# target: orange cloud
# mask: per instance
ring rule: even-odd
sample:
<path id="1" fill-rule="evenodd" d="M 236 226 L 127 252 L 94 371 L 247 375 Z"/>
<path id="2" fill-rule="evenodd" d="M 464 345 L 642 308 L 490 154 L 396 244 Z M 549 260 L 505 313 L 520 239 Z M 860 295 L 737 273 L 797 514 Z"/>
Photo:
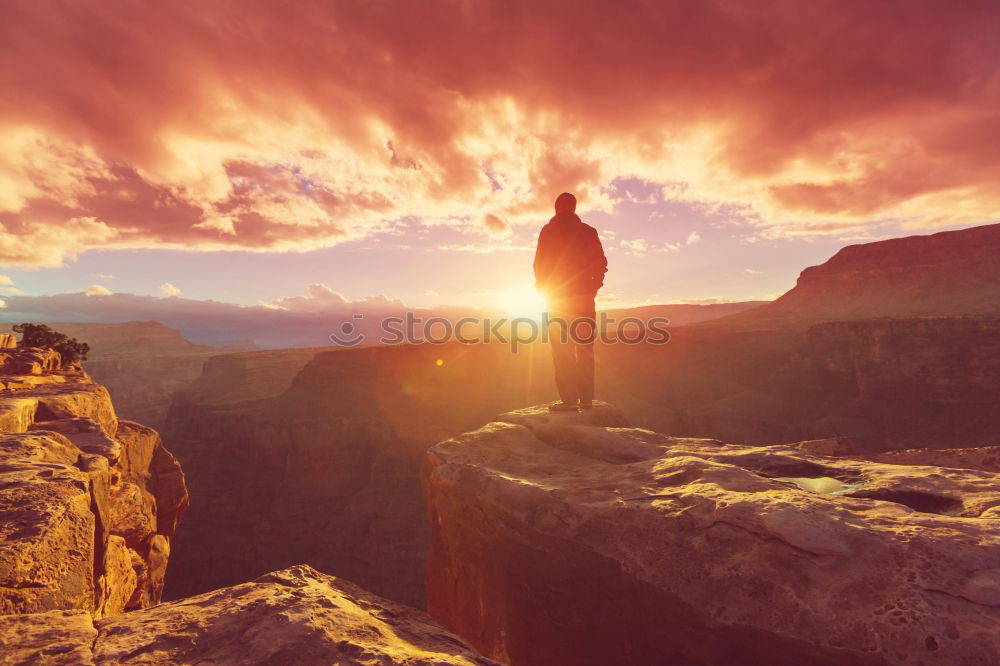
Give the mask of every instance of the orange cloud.
<path id="1" fill-rule="evenodd" d="M 170 0 L 156 3 L 12 2 L 0 27 L 0 226 L 0 262 L 55 266 L 90 247 L 169 247 L 202 249 L 303 250 L 326 246 L 387 230 L 400 217 L 503 233 L 485 214 L 512 226 L 547 215 L 556 192 L 577 191 L 583 208 L 611 210 L 610 182 L 628 176 L 659 184 L 674 197 L 737 207 L 768 236 L 833 233 L 891 217 L 922 228 L 993 220 L 1000 216 L 1000 164 L 994 154 L 1000 135 L 1000 7 L 992 0 L 939 3 L 920 0 L 741 3 L 734 0 L 544 4 L 529 0 L 417 3 L 278 3 L 246 0 L 210 0 L 193 4 Z"/>

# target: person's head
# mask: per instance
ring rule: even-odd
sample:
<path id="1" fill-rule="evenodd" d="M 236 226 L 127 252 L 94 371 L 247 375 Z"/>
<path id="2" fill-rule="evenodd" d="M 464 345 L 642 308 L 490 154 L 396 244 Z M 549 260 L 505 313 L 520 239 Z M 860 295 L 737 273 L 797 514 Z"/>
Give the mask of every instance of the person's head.
<path id="1" fill-rule="evenodd" d="M 555 201 L 555 209 L 556 213 L 575 213 L 576 205 L 577 201 L 574 195 L 570 193 L 565 192 L 560 194 Z"/>

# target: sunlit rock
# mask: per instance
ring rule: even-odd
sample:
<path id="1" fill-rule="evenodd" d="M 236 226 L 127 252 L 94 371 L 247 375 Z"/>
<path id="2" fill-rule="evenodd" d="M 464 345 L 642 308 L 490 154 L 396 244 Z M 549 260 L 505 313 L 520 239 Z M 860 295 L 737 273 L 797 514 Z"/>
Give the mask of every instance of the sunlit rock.
<path id="1" fill-rule="evenodd" d="M 190 598 L 93 622 L 85 612 L 58 611 L 0 619 L 0 645 L 4 646 L 3 660 L 13 663 L 80 664 L 323 664 L 405 666 L 499 666 L 494 662 L 479 656 L 469 644 L 441 628 L 427 614 L 371 595 L 347 581 L 318 573 L 305 565 L 263 575 L 258 580 Z"/>
<path id="2" fill-rule="evenodd" d="M 989 663 L 1000 650 L 1000 477 L 985 471 L 897 465 L 821 457 L 790 446 L 744 447 L 711 440 L 673 438 L 642 429 L 622 428 L 613 412 L 603 424 L 599 412 L 561 415 L 558 422 L 542 410 L 499 417 L 495 422 L 432 447 L 425 458 L 424 483 L 432 531 L 427 604 L 432 615 L 490 657 L 513 664 L 940 664 Z"/>
<path id="3" fill-rule="evenodd" d="M 79 609 L 98 618 L 160 602 L 170 541 L 188 500 L 181 469 L 153 429 L 117 419 L 107 391 L 77 367 L 61 369 L 45 369 L 40 377 L 53 381 L 32 382 L 0 392 L 0 613 L 32 613 L 51 610 Z M 24 376 L 4 376 L 10 386 Z"/>

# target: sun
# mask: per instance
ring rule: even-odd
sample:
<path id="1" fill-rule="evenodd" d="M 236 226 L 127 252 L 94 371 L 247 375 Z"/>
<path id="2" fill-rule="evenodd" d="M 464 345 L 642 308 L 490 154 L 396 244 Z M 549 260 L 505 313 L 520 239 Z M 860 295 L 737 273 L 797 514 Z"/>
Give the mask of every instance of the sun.
<path id="1" fill-rule="evenodd" d="M 531 284 L 520 286 L 498 293 L 496 302 L 506 316 L 513 318 L 519 317 L 528 318 L 538 321 L 542 319 L 542 314 L 547 308 L 547 303 L 543 295 L 536 290 Z"/>

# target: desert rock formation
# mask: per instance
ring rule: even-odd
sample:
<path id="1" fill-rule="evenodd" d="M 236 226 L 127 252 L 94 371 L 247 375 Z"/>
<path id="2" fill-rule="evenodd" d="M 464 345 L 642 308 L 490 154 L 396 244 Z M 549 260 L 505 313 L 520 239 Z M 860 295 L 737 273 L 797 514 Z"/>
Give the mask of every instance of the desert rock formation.
<path id="1" fill-rule="evenodd" d="M 18 349 L 5 351 L 4 373 L 16 368 L 28 374 L 0 376 L 0 512 L 0 613 L 32 613 L 41 611 L 78 609 L 99 618 L 160 602 L 172 535 L 188 502 L 182 470 L 151 428 L 117 418 L 108 391 L 76 366 L 59 370 L 58 354 L 49 350 Z"/>
<path id="2" fill-rule="evenodd" d="M 590 414 L 553 415 L 538 408 L 502 415 L 493 423 L 430 448 L 425 460 L 424 481 L 432 533 L 428 580 L 428 609 L 434 617 L 491 657 L 512 664 L 814 664 L 988 664 L 1000 651 L 1000 475 L 984 471 L 898 465 L 821 457 L 791 446 L 745 447 L 712 440 L 676 438 L 623 426 L 621 415 L 604 405 Z"/>
<path id="3" fill-rule="evenodd" d="M 0 644 L 4 645 L 3 662 L 12 664 L 87 665 L 139 664 L 154 665 L 205 663 L 290 665 L 313 664 L 428 666 L 498 666 L 477 654 L 465 641 L 445 631 L 425 613 L 378 598 L 342 579 L 327 576 L 303 565 L 264 575 L 254 581 L 175 602 L 96 621 L 83 611 L 53 611 L 23 616 L 4 617 L 0 623 Z"/>
<path id="4" fill-rule="evenodd" d="M 798 335 L 782 330 L 765 335 L 760 331 L 677 329 L 672 346 L 659 354 L 676 356 L 661 364 L 659 416 L 654 405 L 628 406 L 631 413 L 651 416 L 643 422 L 660 431 L 759 444 L 843 436 L 856 437 L 859 446 L 870 452 L 896 449 L 978 447 L 1000 441 L 1000 316 L 889 318 L 816 324 Z M 620 366 L 631 372 L 637 361 L 628 359 L 628 352 L 610 351 L 623 357 Z M 644 381 L 657 383 L 649 369 L 634 368 L 645 375 Z M 778 340 L 784 348 L 773 347 Z"/>
<path id="5" fill-rule="evenodd" d="M 823 264 L 804 269 L 795 287 L 773 302 L 719 321 L 739 322 L 743 325 L 807 325 L 811 323 L 892 316 L 958 315 L 997 314 L 1000 306 L 1000 223 L 952 231 L 890 239 L 844 247 Z"/>

